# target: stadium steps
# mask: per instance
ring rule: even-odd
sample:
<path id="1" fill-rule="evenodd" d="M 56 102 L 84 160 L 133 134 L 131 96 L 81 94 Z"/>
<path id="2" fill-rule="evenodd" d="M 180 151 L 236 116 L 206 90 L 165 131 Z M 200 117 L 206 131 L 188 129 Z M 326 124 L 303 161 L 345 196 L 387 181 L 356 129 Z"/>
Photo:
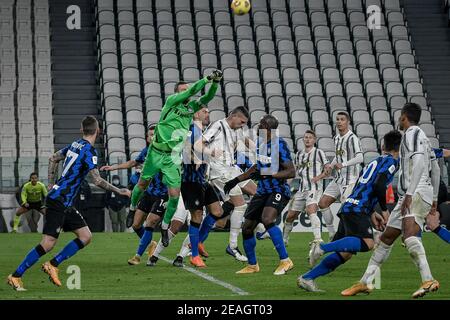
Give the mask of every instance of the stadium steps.
<path id="1" fill-rule="evenodd" d="M 98 92 L 96 64 L 97 58 L 94 6 L 96 2 L 89 0 L 49 0 L 50 12 L 51 34 L 53 93 L 54 109 L 53 113 L 55 140 L 55 148 L 60 148 L 76 139 L 80 136 L 79 128 L 81 119 L 87 115 L 94 115 L 101 121 L 100 106 Z M 66 28 L 67 7 L 71 5 L 78 5 L 81 10 L 81 30 L 70 30 Z M 100 138 L 95 146 L 102 157 L 104 153 L 103 138 Z"/>
<path id="2" fill-rule="evenodd" d="M 443 7 L 443 1 L 439 0 L 404 0 L 404 6 L 409 30 L 413 41 L 417 59 L 419 63 L 432 112 L 435 117 L 435 122 L 436 130 L 439 134 L 439 139 L 442 146 L 450 147 L 450 129 L 448 129 L 448 121 L 450 121 L 450 111 L 447 104 L 450 100 L 450 65 L 450 29 L 448 23 L 448 19 Z"/>

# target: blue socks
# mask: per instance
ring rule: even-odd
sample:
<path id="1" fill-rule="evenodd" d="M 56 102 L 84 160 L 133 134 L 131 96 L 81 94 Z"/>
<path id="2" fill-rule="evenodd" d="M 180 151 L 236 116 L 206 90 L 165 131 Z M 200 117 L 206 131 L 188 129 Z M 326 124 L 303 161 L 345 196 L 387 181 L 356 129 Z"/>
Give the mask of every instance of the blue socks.
<path id="1" fill-rule="evenodd" d="M 251 265 L 255 265 L 257 264 L 255 248 L 256 246 L 256 238 L 253 236 L 249 237 L 251 238 L 244 238 L 243 244 L 246 255 L 248 259 L 248 263 Z"/>
<path id="2" fill-rule="evenodd" d="M 200 224 L 191 221 L 191 222 L 188 229 L 190 242 L 191 244 L 191 251 L 192 257 L 198 256 L 199 254 L 198 248 L 199 240 L 199 230 Z"/>
<path id="3" fill-rule="evenodd" d="M 29 268 L 37 262 L 41 256 L 45 255 L 46 253 L 43 247 L 39 244 L 39 245 L 32 249 L 21 263 L 13 274 L 14 277 L 22 277 L 22 276 L 28 268 Z"/>
<path id="4" fill-rule="evenodd" d="M 144 232 L 141 238 L 140 239 L 139 245 L 136 253 L 138 256 L 142 256 L 142 255 L 147 248 L 152 239 L 153 229 L 154 231 L 154 229 L 150 227 L 146 227 Z"/>
<path id="5" fill-rule="evenodd" d="M 142 238 L 143 235 L 145 230 L 144 229 L 141 225 L 140 227 L 136 229 L 134 227 L 133 229 L 139 238 Z"/>
<path id="6" fill-rule="evenodd" d="M 305 279 L 310 279 L 314 280 L 318 277 L 325 275 L 331 272 L 337 268 L 337 267 L 342 264 L 346 262 L 345 261 L 337 252 L 334 253 L 329 255 L 324 258 L 320 263 L 307 273 L 302 276 Z"/>
<path id="7" fill-rule="evenodd" d="M 279 255 L 280 260 L 282 260 L 288 258 L 288 253 L 287 253 L 285 245 L 284 246 L 282 231 L 274 224 L 267 226 L 266 229 L 269 234 L 274 245 Z"/>
<path id="8" fill-rule="evenodd" d="M 65 246 L 50 262 L 54 267 L 58 267 L 59 264 L 76 254 L 79 250 L 83 248 L 84 246 L 83 242 L 80 239 L 76 238 Z"/>
<path id="9" fill-rule="evenodd" d="M 200 243 L 204 243 L 204 240 L 205 242 L 207 238 L 211 229 L 215 223 L 217 219 L 216 217 L 210 214 L 208 214 L 204 219 L 201 225 L 199 232 L 199 241 Z"/>
<path id="10" fill-rule="evenodd" d="M 361 238 L 350 236 L 348 236 L 341 239 L 328 243 L 319 245 L 320 247 L 325 253 L 332 252 L 365 252 L 369 250 L 365 242 Z"/>

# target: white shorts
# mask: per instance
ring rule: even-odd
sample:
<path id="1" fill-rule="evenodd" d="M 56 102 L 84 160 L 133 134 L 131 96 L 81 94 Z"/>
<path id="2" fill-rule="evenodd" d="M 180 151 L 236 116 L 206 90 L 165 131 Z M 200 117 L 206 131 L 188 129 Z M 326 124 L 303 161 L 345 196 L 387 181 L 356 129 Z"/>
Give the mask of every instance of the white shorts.
<path id="1" fill-rule="evenodd" d="M 412 199 L 410 211 L 403 216 L 402 217 L 401 210 L 401 206 L 403 202 L 404 196 L 400 197 L 396 205 L 391 213 L 388 221 L 387 226 L 400 230 L 402 230 L 402 221 L 404 217 L 414 217 L 415 221 L 423 231 L 426 217 L 429 213 L 431 209 L 431 204 L 423 200 L 423 196 L 417 192 L 413 195 Z M 431 191 L 431 197 L 432 195 L 432 189 Z"/>
<path id="2" fill-rule="evenodd" d="M 219 190 L 221 196 L 224 202 L 229 200 L 231 196 L 242 196 L 243 194 L 241 188 L 244 188 L 251 180 L 242 181 L 232 189 L 230 191 L 227 195 L 224 192 L 224 187 L 227 182 L 242 174 L 242 170 L 236 167 L 230 167 L 227 171 L 223 171 L 219 178 L 211 179 L 209 183 Z"/>
<path id="3" fill-rule="evenodd" d="M 299 190 L 299 191 L 295 193 L 290 202 L 289 209 L 294 211 L 303 212 L 307 206 L 314 204 L 318 205 L 318 203 L 322 195 L 322 191 L 318 190 L 311 190 L 303 191 L 303 192 Z"/>
<path id="4" fill-rule="evenodd" d="M 323 194 L 332 197 L 337 200 L 338 200 L 342 203 L 346 202 L 345 201 L 352 192 L 353 189 L 356 183 L 351 183 L 345 186 L 337 183 L 334 179 L 327 186 Z"/>
<path id="5" fill-rule="evenodd" d="M 189 211 L 185 209 L 184 202 L 180 192 L 180 195 L 178 205 L 176 212 L 173 217 L 172 220 L 176 220 L 183 223 L 188 222 L 189 224 L 191 218 L 190 213 Z"/>

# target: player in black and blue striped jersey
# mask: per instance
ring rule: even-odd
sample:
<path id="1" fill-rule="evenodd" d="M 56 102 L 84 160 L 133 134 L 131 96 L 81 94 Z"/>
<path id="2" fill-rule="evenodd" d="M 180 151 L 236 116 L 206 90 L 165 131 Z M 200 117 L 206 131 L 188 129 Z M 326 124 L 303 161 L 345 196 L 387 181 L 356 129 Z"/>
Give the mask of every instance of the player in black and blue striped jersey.
<path id="1" fill-rule="evenodd" d="M 190 131 L 188 135 L 189 139 L 183 154 L 183 167 L 181 191 L 185 207 L 191 214 L 191 218 L 189 228 L 189 238 L 191 246 L 191 254 L 190 261 L 194 266 L 201 267 L 206 267 L 199 254 L 207 258 L 208 254 L 203 246 L 213 225 L 222 215 L 222 209 L 218 195 L 211 184 L 206 179 L 207 163 L 206 154 L 201 150 L 196 150 L 197 142 L 202 140 L 202 136 L 204 129 L 209 123 L 209 110 L 205 107 L 194 114 L 193 122 L 190 127 Z M 206 207 L 208 213 L 203 220 L 203 210 Z"/>
<path id="2" fill-rule="evenodd" d="M 166 208 L 168 199 L 168 187 L 162 183 L 162 175 L 159 171 L 155 176 L 150 183 L 143 196 L 139 201 L 136 212 L 135 217 L 146 217 L 145 224 L 145 228 L 141 226 L 144 230 L 140 239 L 138 247 L 134 256 L 128 260 L 128 265 L 136 265 L 140 263 L 141 257 L 149 245 L 152 241 L 153 231 L 162 218 Z M 149 250 L 149 254 L 150 256 L 156 244 L 155 242 L 154 244 Z"/>
<path id="3" fill-rule="evenodd" d="M 106 190 L 129 197 L 131 193 L 128 189 L 119 189 L 101 178 L 97 166 L 97 153 L 93 146 L 99 133 L 99 124 L 94 116 L 86 116 L 81 123 L 81 130 L 83 137 L 52 155 L 49 160 L 48 178 L 50 190 L 46 200 L 47 211 L 44 222 L 42 242 L 31 250 L 13 274 L 8 276 L 8 284 L 18 291 L 25 291 L 21 279 L 26 270 L 36 263 L 41 257 L 53 249 L 57 242 L 61 230 L 74 232 L 77 238 L 70 242 L 50 261 L 45 262 L 42 266 L 42 270 L 49 275 L 51 282 L 58 286 L 62 286 L 58 274 L 58 265 L 75 254 L 81 249 L 90 243 L 92 235 L 85 221 L 79 212 L 71 206 L 80 188 L 81 183 L 88 174 L 97 186 Z M 65 159 L 61 176 L 55 183 L 55 179 L 59 162 Z"/>
<path id="4" fill-rule="evenodd" d="M 148 127 L 146 140 L 147 146 L 143 148 L 137 157 L 126 162 L 110 165 L 101 166 L 100 171 L 111 171 L 129 169 L 138 167 L 143 165 L 148 152 L 148 148 L 153 138 L 156 125 L 153 124 Z M 143 212 L 141 209 L 138 213 L 132 208 L 130 208 L 126 224 L 128 228 L 131 227 L 139 238 L 143 238 L 144 230 L 143 224 L 147 216 L 148 212 Z M 135 172 L 130 179 L 130 183 L 134 179 L 134 183 L 132 187 L 136 184 L 138 179 L 139 179 L 140 173 Z M 149 189 L 157 188 L 158 185 L 161 185 L 161 181 L 157 177 L 154 185 L 149 185 Z"/>
<path id="5" fill-rule="evenodd" d="M 331 243 L 314 243 L 310 252 L 310 265 L 314 266 L 320 257 L 326 253 L 331 253 L 309 272 L 300 276 L 297 281 L 299 287 L 310 292 L 320 292 L 315 282 L 316 278 L 328 274 L 347 261 L 358 252 L 366 252 L 374 248 L 373 231 L 372 227 L 382 230 L 386 224 L 389 214 L 386 205 L 386 191 L 388 186 L 393 180 L 395 174 L 399 168 L 399 149 L 402 137 L 400 131 L 391 131 L 384 136 L 384 154 L 368 164 L 360 174 L 359 178 L 350 195 L 342 205 L 338 214 L 340 220 L 338 230 Z M 381 206 L 382 216 L 373 210 L 377 203 Z"/>
<path id="6" fill-rule="evenodd" d="M 245 219 L 242 231 L 245 251 L 248 258 L 248 265 L 236 273 L 243 274 L 259 272 L 259 266 L 257 262 L 255 250 L 256 244 L 256 239 L 254 233 L 255 229 L 260 222 L 264 225 L 278 253 L 281 262 L 273 274 L 277 275 L 281 275 L 293 268 L 293 264 L 289 257 L 284 244 L 281 230 L 274 222 L 288 203 L 290 196 L 290 188 L 286 180 L 295 177 L 295 168 L 292 161 L 290 151 L 288 146 L 284 139 L 275 134 L 278 127 L 278 120 L 274 117 L 270 115 L 266 115 L 260 120 L 259 127 L 259 134 L 256 146 L 256 163 L 249 170 L 237 177 L 229 181 L 225 184 L 224 191 L 228 192 L 242 181 L 252 178 L 258 181 L 256 194 L 250 202 L 245 214 Z"/>

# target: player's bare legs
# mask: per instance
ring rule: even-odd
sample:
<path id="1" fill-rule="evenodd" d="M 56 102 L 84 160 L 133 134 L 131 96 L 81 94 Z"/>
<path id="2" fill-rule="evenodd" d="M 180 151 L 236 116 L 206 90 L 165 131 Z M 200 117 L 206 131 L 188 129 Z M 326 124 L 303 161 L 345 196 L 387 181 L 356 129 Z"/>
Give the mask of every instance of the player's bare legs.
<path id="1" fill-rule="evenodd" d="M 61 282 L 58 275 L 59 271 L 58 267 L 61 263 L 75 254 L 79 250 L 91 243 L 92 237 L 92 233 L 86 225 L 85 227 L 80 228 L 73 231 L 77 237 L 77 238 L 70 242 L 58 253 L 49 261 L 45 262 L 42 266 L 42 270 L 48 275 L 51 282 L 57 286 L 61 286 Z M 40 244 L 47 253 L 53 249 L 57 242 L 57 239 L 53 237 L 45 234 Z"/>
<path id="2" fill-rule="evenodd" d="M 289 270 L 293 268 L 293 263 L 289 258 L 283 240 L 283 236 L 281 231 L 278 226 L 276 226 L 274 222 L 278 215 L 277 209 L 272 207 L 264 207 L 261 217 L 261 222 L 265 227 L 278 253 L 280 259 L 280 263 L 273 274 L 278 275 L 284 274 Z M 248 258 L 249 266 L 237 272 L 240 273 L 250 273 L 246 271 L 259 272 L 259 267 L 257 263 L 255 250 L 256 244 L 254 233 L 254 231 L 259 222 L 254 220 L 246 219 L 243 226 L 243 230 L 244 248 Z"/>
<path id="3" fill-rule="evenodd" d="M 139 238 L 141 238 L 144 232 L 143 224 L 146 218 L 146 213 L 141 210 L 136 210 L 133 220 L 132 228 Z"/>
<path id="4" fill-rule="evenodd" d="M 318 206 L 319 207 L 323 218 L 329 233 L 329 239 L 332 240 L 336 232 L 333 223 L 334 218 L 332 213 L 330 207 L 336 200 L 335 198 L 325 194 L 321 197 Z"/>
<path id="5" fill-rule="evenodd" d="M 179 231 L 181 230 L 185 223 L 185 221 L 180 221 L 176 219 L 173 219 L 171 223 L 168 231 L 169 239 L 169 244 Z M 158 260 L 160 255 L 164 249 L 166 247 L 162 244 L 162 240 L 160 239 L 152 255 L 147 263 L 147 266 L 155 266 Z M 182 267 L 183 265 L 182 259 L 181 252 L 184 248 L 184 242 L 182 248 L 180 252 L 177 256 L 177 259 L 174 261 L 174 266 Z M 180 259 L 178 259 L 178 255 L 179 256 L 181 257 L 180 264 L 176 263 L 175 262 Z M 187 251 L 189 251 L 189 248 L 187 248 Z M 189 239 L 189 237 L 186 238 Z"/>
<path id="6" fill-rule="evenodd" d="M 388 225 L 382 234 L 381 234 L 379 243 L 373 252 L 368 264 L 367 268 L 364 274 L 358 283 L 340 293 L 345 296 L 349 296 L 354 295 L 358 293 L 370 293 L 372 290 L 372 284 L 377 271 L 381 266 L 388 258 L 392 249 L 392 247 L 395 241 L 401 234 L 401 230 L 389 226 Z"/>
<path id="7" fill-rule="evenodd" d="M 158 215 L 153 213 L 149 213 L 145 221 L 146 227 L 145 225 L 145 230 L 140 238 L 140 241 L 136 253 L 133 257 L 128 260 L 128 265 L 136 265 L 140 263 L 141 257 L 147 248 L 150 243 L 152 239 L 153 231 L 157 224 L 161 219 Z M 135 216 L 145 217 L 146 213 L 138 208 Z M 142 224 L 140 224 L 140 225 L 142 229 Z"/>

